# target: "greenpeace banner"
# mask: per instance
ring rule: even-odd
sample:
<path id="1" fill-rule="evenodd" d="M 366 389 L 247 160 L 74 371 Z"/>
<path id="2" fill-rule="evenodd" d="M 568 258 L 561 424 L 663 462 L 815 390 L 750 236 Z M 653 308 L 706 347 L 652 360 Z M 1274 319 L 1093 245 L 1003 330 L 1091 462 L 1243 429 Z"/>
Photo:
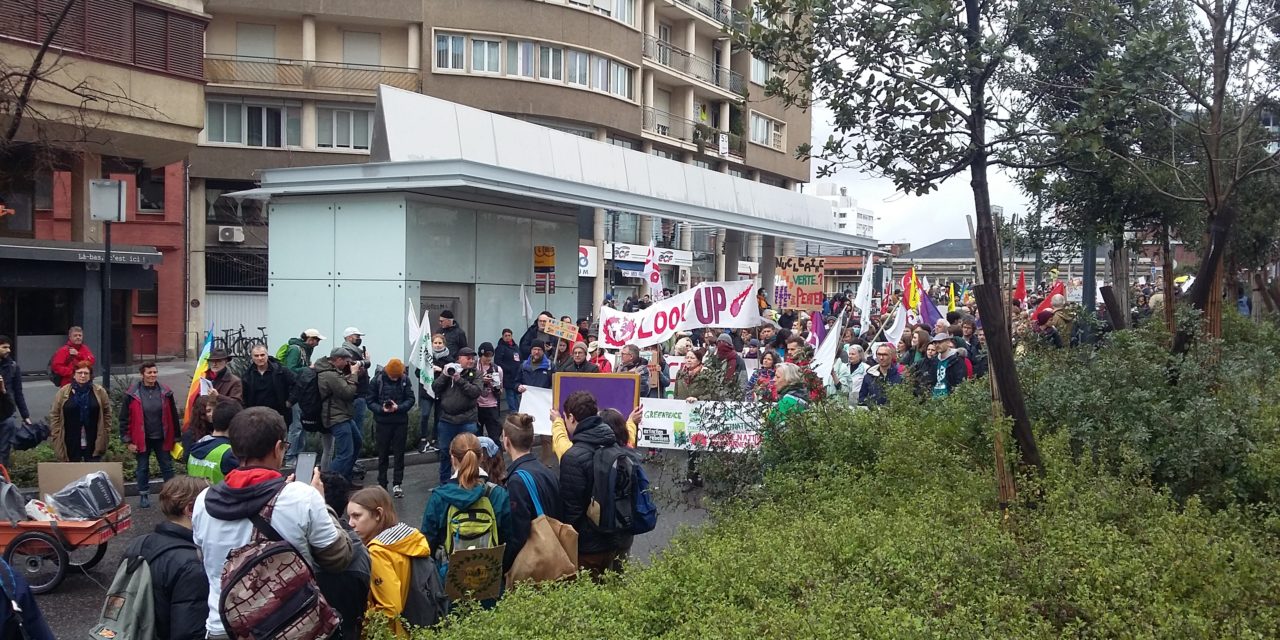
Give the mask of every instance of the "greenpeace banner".
<path id="1" fill-rule="evenodd" d="M 757 449 L 760 445 L 760 423 L 750 403 L 736 402 L 702 402 L 690 403 L 682 399 L 644 399 L 642 403 L 643 417 L 637 431 L 637 447 L 692 450 L 710 448 L 723 451 L 743 451 Z M 709 429 L 704 424 L 710 426 L 713 421 L 715 426 Z"/>
<path id="2" fill-rule="evenodd" d="M 630 343 L 641 348 L 667 341 L 678 332 L 705 327 L 728 328 L 756 328 L 762 323 L 753 294 L 753 281 L 726 282 L 702 283 L 688 291 L 654 303 L 647 309 L 633 313 L 624 313 L 605 306 L 600 309 L 601 338 L 606 349 L 618 349 Z"/>

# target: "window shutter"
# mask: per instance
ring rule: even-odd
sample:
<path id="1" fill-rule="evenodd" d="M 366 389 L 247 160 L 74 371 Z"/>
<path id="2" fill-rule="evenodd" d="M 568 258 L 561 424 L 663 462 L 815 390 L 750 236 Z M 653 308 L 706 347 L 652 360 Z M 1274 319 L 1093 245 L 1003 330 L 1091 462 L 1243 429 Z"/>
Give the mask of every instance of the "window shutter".
<path id="1" fill-rule="evenodd" d="M 133 23 L 133 2 L 129 0 L 86 0 L 88 20 L 86 32 L 85 53 L 117 62 L 131 63 L 133 59 L 134 32 Z"/>
<path id="2" fill-rule="evenodd" d="M 166 13 L 160 10 L 137 4 L 134 8 L 134 63 L 139 66 L 160 70 L 166 70 L 167 46 L 167 26 Z"/>
<path id="3" fill-rule="evenodd" d="M 168 18 L 168 70 L 176 75 L 203 80 L 203 38 L 204 22 L 185 16 L 170 14 Z"/>
<path id="4" fill-rule="evenodd" d="M 85 47 L 86 5 L 85 0 L 74 0 L 67 14 L 53 37 L 52 46 L 74 51 L 83 51 Z M 65 5 L 61 2 L 50 2 L 46 1 L 40 3 L 40 37 L 43 38 Z"/>

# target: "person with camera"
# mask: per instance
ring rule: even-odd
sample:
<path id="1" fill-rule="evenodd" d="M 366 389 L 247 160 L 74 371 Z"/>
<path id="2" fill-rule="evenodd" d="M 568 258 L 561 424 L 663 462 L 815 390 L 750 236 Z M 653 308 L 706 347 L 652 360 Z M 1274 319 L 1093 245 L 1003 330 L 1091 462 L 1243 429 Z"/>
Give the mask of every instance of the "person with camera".
<path id="1" fill-rule="evenodd" d="M 402 361 L 397 358 L 391 358 L 372 382 L 366 401 L 373 415 L 375 423 L 375 440 L 378 459 L 378 484 L 386 490 L 388 483 L 388 457 L 394 454 L 394 472 L 390 492 L 394 498 L 403 498 L 404 460 L 408 421 L 408 414 L 415 404 L 415 393 Z"/>
<path id="2" fill-rule="evenodd" d="M 322 401 L 321 422 L 323 429 L 321 436 L 322 446 L 320 469 L 338 473 L 351 480 L 356 456 L 352 431 L 356 428 L 354 417 L 354 401 L 357 396 L 357 386 L 362 367 L 360 361 L 354 360 L 350 349 L 341 346 L 333 349 L 328 357 L 319 359 L 314 366 Z"/>
<path id="3" fill-rule="evenodd" d="M 478 400 L 483 391 L 480 375 L 475 368 L 476 352 L 468 346 L 456 353 L 457 362 L 447 364 L 431 386 L 436 394 L 439 417 L 437 430 L 439 450 L 448 451 L 452 439 L 462 433 L 477 434 Z M 452 478 L 453 468 L 448 456 L 441 455 L 439 477 L 441 486 Z"/>
<path id="4" fill-rule="evenodd" d="M 480 344 L 477 371 L 481 380 L 482 394 L 477 398 L 478 410 L 478 422 L 481 433 L 488 435 L 496 443 L 501 442 L 502 428 L 500 406 L 500 395 L 504 387 L 504 372 L 495 362 L 495 348 L 490 342 Z"/>

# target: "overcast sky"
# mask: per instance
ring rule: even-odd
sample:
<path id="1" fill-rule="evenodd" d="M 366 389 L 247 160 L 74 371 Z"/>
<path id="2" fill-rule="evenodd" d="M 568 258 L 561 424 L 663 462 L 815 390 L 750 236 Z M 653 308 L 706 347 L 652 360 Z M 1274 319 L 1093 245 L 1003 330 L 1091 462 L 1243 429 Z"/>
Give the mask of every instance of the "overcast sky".
<path id="1" fill-rule="evenodd" d="M 857 200 L 859 206 L 872 210 L 877 217 L 875 235 L 879 242 L 908 242 L 916 249 L 947 238 L 968 238 L 965 216 L 974 212 L 973 198 L 967 173 L 953 177 L 927 196 L 904 195 L 896 191 L 891 181 L 874 177 L 852 169 L 847 169 L 820 181 L 832 182 L 848 188 L 849 195 Z M 1026 213 L 1028 200 L 1008 177 L 993 169 L 989 175 L 992 204 L 1002 206 L 1006 215 Z M 829 110 L 819 107 L 813 114 L 813 144 L 816 149 L 823 144 L 830 133 Z M 819 163 L 812 163 L 815 174 L 813 180 L 817 183 L 816 172 Z M 811 194 L 817 190 L 811 185 L 805 188 Z"/>

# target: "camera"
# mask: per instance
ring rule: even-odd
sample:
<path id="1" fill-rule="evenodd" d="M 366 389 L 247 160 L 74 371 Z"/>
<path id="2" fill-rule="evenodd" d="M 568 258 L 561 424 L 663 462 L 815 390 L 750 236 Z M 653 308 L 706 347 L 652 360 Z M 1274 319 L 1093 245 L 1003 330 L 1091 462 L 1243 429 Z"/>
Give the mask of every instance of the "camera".
<path id="1" fill-rule="evenodd" d="M 386 411 L 390 411 L 394 405 L 394 404 L 391 400 L 387 400 L 383 402 L 383 409 Z"/>
<path id="2" fill-rule="evenodd" d="M 443 371 L 444 375 L 453 376 L 457 375 L 461 373 L 462 369 L 461 365 L 456 363 L 450 363 L 444 367 Z"/>

